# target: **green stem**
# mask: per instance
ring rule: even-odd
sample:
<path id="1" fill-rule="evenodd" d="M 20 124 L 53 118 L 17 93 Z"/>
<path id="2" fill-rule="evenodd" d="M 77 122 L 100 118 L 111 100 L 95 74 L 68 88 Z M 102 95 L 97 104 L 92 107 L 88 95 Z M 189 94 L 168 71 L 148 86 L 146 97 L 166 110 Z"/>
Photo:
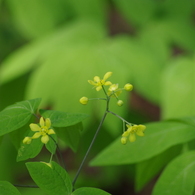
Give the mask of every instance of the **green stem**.
<path id="1" fill-rule="evenodd" d="M 80 165 L 74 178 L 72 183 L 73 187 L 73 191 L 74 190 L 74 186 L 80 173 L 83 166 L 93 145 L 102 126 L 104 121 L 106 117 L 108 112 L 109 106 L 110 97 L 107 94 L 103 86 L 102 87 L 104 92 L 107 98 L 106 110 L 101 120 L 99 125 L 93 138 L 85 155 Z"/>

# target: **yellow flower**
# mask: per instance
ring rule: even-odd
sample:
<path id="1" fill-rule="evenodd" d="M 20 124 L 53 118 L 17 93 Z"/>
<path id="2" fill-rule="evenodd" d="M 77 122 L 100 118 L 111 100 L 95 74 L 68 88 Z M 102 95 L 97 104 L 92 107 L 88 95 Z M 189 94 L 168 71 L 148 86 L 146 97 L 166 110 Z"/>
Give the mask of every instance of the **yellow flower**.
<path id="1" fill-rule="evenodd" d="M 95 76 L 93 82 L 92 80 L 88 80 L 88 81 L 92 86 L 93 84 L 96 89 L 96 91 L 100 91 L 101 90 L 103 85 L 107 85 L 105 86 L 113 84 L 109 81 L 105 81 L 112 75 L 112 72 L 108 72 L 104 75 L 103 79 L 99 79 L 101 78 L 99 76 Z"/>
<path id="2" fill-rule="evenodd" d="M 136 139 L 136 134 L 139 136 L 144 136 L 144 132 L 146 128 L 146 126 L 144 125 L 134 125 L 132 126 L 128 124 L 126 125 L 128 129 L 122 134 L 121 142 L 123 145 L 125 141 L 124 141 L 126 137 L 126 140 L 129 135 L 129 140 L 130 142 L 134 142 Z"/>
<path id="3" fill-rule="evenodd" d="M 131 91 L 133 89 L 133 85 L 128 83 L 124 86 L 124 89 L 127 91 Z"/>
<path id="4" fill-rule="evenodd" d="M 109 97 L 111 95 L 113 97 L 117 97 L 121 94 L 122 90 L 120 89 L 118 89 L 118 84 L 113 84 L 109 87 L 108 92 Z"/>
<path id="5" fill-rule="evenodd" d="M 45 122 L 42 116 L 40 119 L 39 125 L 37 124 L 31 123 L 30 125 L 30 129 L 34 132 L 36 133 L 31 137 L 25 137 L 23 141 L 23 143 L 28 144 L 30 144 L 31 140 L 34 139 L 39 138 L 41 135 L 41 142 L 45 144 L 49 141 L 49 136 L 47 135 L 55 134 L 54 130 L 49 128 L 51 127 L 51 122 L 49 118 L 46 118 Z"/>
<path id="6" fill-rule="evenodd" d="M 89 99 L 87 97 L 84 97 L 80 98 L 79 102 L 84 105 L 86 105 L 87 104 Z"/>

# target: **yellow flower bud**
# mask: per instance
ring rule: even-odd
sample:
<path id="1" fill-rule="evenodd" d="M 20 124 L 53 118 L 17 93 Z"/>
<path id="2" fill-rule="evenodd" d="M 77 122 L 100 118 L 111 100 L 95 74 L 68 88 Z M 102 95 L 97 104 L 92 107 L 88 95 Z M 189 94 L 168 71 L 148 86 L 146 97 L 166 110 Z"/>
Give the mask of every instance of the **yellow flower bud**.
<path id="1" fill-rule="evenodd" d="M 86 105 L 87 104 L 89 99 L 87 97 L 84 97 L 80 98 L 79 102 L 84 105 Z"/>
<path id="2" fill-rule="evenodd" d="M 118 106 L 122 106 L 123 105 L 123 101 L 122 100 L 118 100 L 117 103 Z"/>
<path id="3" fill-rule="evenodd" d="M 128 83 L 126 85 L 125 83 L 124 89 L 127 91 L 131 91 L 133 89 L 133 85 Z"/>
<path id="4" fill-rule="evenodd" d="M 134 142 L 136 139 L 135 133 L 130 133 L 129 140 L 130 142 Z"/>
<path id="5" fill-rule="evenodd" d="M 127 137 L 122 137 L 121 140 L 121 142 L 124 146 L 127 142 Z"/>
<path id="6" fill-rule="evenodd" d="M 23 144 L 30 144 L 32 139 L 31 137 L 25 137 L 23 140 Z"/>

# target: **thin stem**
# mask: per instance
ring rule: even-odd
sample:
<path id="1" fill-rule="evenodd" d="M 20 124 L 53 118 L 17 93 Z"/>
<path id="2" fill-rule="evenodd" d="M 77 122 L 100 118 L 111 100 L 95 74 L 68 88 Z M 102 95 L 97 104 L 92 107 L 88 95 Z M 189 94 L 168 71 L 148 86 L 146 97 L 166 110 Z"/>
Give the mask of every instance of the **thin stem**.
<path id="1" fill-rule="evenodd" d="M 107 112 L 112 114 L 120 119 L 124 122 L 128 123 L 129 125 L 129 122 L 120 116 L 115 113 L 111 111 L 107 110 Z M 132 123 L 131 122 L 131 124 L 132 124 Z"/>
<path id="2" fill-rule="evenodd" d="M 96 139 L 99 132 L 106 117 L 107 113 L 108 112 L 105 112 L 100 123 L 96 132 L 87 151 L 81 163 L 79 168 L 73 181 L 72 184 L 74 186 L 79 175 L 83 166 L 88 155 Z"/>

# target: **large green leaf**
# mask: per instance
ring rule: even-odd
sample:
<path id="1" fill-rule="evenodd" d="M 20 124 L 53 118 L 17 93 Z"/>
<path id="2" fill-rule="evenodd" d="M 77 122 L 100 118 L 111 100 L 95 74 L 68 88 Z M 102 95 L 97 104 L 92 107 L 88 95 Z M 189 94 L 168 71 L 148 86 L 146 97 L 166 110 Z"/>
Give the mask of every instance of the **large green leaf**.
<path id="1" fill-rule="evenodd" d="M 147 160 L 140 162 L 136 164 L 136 170 L 135 185 L 136 191 L 140 191 L 147 183 L 163 169 L 169 162 L 179 154 L 181 153 L 181 148 L 183 148 L 179 145 L 175 146 L 174 146 L 158 155 L 151 158 Z"/>
<path id="2" fill-rule="evenodd" d="M 61 28 L 50 34 L 44 37 L 31 42 L 17 50 L 6 58 L 1 64 L 0 79 L 0 84 L 3 84 L 20 76 L 24 74 L 30 72 L 36 65 L 37 67 L 38 62 L 43 61 L 57 50 L 63 51 L 64 49 L 76 44 L 80 44 L 82 43 L 86 45 L 93 44 L 100 41 L 106 34 L 105 29 L 98 23 L 93 22 L 84 20 L 78 20 L 66 26 Z"/>
<path id="3" fill-rule="evenodd" d="M 66 127 L 61 127 L 55 128 L 56 133 L 59 139 L 63 140 L 73 151 L 77 151 L 78 146 L 80 141 L 81 136 L 81 132 L 83 129 L 82 123 L 77 123 L 77 124 Z"/>
<path id="4" fill-rule="evenodd" d="M 16 187 L 15 187 L 10 183 L 6 181 L 0 181 L 0 191 L 1 195 L 21 195 L 21 194 L 17 189 Z"/>
<path id="5" fill-rule="evenodd" d="M 59 23 L 66 21 L 67 18 L 69 13 L 68 8 L 66 1 L 60 0 L 56 1 L 48 0 L 47 1 L 43 0 L 35 0 L 26 2 L 25 0 L 20 0 L 16 1 L 12 0 L 9 0 L 6 2 L 9 7 L 11 11 L 12 18 L 16 26 L 27 38 L 31 38 L 43 36 L 49 32 L 51 32 L 56 28 Z"/>
<path id="6" fill-rule="evenodd" d="M 190 195 L 194 193 L 194 188 L 195 182 L 194 178 L 195 168 L 195 160 L 194 162 L 195 156 L 195 151 L 191 151 L 179 156 L 170 163 L 163 172 L 159 179 L 158 180 L 154 188 L 152 195 L 176 195 L 180 194 L 185 195 Z"/>
<path id="7" fill-rule="evenodd" d="M 111 194 L 104 191 L 100 189 L 88 187 L 83 187 L 81 188 L 80 188 L 74 191 L 71 195 L 111 195 Z"/>
<path id="8" fill-rule="evenodd" d="M 136 163 L 141 161 L 146 160 L 159 154 L 172 146 L 190 141 L 195 139 L 195 131 L 193 126 L 175 122 L 155 122 L 157 123 L 146 124 L 145 137 L 140 137 L 133 143 L 128 143 L 126 146 L 122 145 L 119 139 L 115 141 L 98 155 L 91 161 L 91 165 L 95 166 L 116 165 Z"/>
<path id="9" fill-rule="evenodd" d="M 165 118 L 170 118 L 183 117 L 193 115 L 195 115 L 195 105 L 194 101 L 195 97 L 194 88 L 195 83 L 194 70 L 195 66 L 194 65 L 194 60 L 189 59 L 187 58 L 181 57 L 172 61 L 164 72 L 162 79 L 162 117 Z"/>
<path id="10" fill-rule="evenodd" d="M 41 115 L 45 118 L 50 118 L 51 122 L 53 127 L 65 127 L 77 124 L 78 123 L 87 118 L 88 116 L 87 114 L 79 113 L 68 113 L 60 111 L 50 110 L 46 110 L 40 109 L 39 111 Z"/>
<path id="11" fill-rule="evenodd" d="M 20 128 L 26 124 L 35 113 L 38 108 L 39 105 L 41 101 L 40 97 L 36 99 L 28 100 L 16 103 L 16 104 L 9 106 L 2 111 L 0 113 L 0 135 L 3 135 L 10 132 Z"/>
<path id="12" fill-rule="evenodd" d="M 50 166 L 42 162 L 27 162 L 26 165 L 30 174 L 32 178 L 35 182 L 43 191 L 49 195 L 58 195 L 56 194 L 70 195 L 72 191 L 72 184 L 70 179 L 69 176 L 65 170 L 56 163 L 55 162 L 51 162 Z"/>

